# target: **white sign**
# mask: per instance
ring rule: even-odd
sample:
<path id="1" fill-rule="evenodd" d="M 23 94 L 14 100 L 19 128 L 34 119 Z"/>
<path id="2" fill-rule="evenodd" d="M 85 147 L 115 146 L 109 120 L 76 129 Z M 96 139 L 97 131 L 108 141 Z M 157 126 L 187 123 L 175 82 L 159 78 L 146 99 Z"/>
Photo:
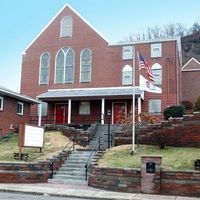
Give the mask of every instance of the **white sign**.
<path id="1" fill-rule="evenodd" d="M 122 59 L 124 60 L 133 59 L 133 47 L 131 46 L 123 46 L 122 53 Z"/>
<path id="2" fill-rule="evenodd" d="M 24 147 L 43 147 L 44 141 L 44 129 L 40 127 L 31 126 L 29 125 L 25 125 L 24 136 Z"/>

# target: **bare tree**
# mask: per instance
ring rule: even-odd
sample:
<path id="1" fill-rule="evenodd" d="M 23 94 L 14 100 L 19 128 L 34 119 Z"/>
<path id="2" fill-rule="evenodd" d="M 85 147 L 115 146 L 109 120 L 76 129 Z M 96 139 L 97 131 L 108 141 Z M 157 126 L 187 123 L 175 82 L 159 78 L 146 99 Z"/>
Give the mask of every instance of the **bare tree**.
<path id="1" fill-rule="evenodd" d="M 188 34 L 189 32 L 189 31 L 183 24 L 179 23 L 174 23 L 176 24 L 167 24 L 161 27 L 157 26 L 156 26 L 152 28 L 151 27 L 147 27 L 146 31 L 142 33 L 132 34 L 129 36 L 128 40 L 127 39 L 123 40 L 125 41 L 143 40 L 148 40 L 153 39 L 164 38 L 178 36 L 184 36 Z M 192 25 L 194 26 L 194 30 L 200 30 L 200 25 Z"/>

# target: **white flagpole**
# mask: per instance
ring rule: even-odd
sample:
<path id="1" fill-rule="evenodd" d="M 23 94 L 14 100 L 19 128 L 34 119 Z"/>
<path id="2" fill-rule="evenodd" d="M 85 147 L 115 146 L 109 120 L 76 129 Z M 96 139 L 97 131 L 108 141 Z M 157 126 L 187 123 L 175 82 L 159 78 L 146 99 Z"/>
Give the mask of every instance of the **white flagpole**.
<path id="1" fill-rule="evenodd" d="M 133 87 L 132 102 L 132 150 L 131 154 L 134 154 L 135 152 L 135 43 L 133 46 L 133 61 L 132 66 L 133 74 L 132 72 L 133 76 L 132 78 L 133 84 L 132 82 Z"/>

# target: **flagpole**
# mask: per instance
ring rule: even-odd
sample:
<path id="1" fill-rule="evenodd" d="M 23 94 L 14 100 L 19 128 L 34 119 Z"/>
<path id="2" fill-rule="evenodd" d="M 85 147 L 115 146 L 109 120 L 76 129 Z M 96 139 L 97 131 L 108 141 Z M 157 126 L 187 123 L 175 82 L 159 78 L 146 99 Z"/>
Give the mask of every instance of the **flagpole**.
<path id="1" fill-rule="evenodd" d="M 132 73 L 133 75 L 132 80 L 133 84 L 132 82 L 133 87 L 132 102 L 132 149 L 131 154 L 134 154 L 135 152 L 135 44 L 133 44 L 133 57 L 132 61 L 133 60 L 132 67 L 133 73 Z"/>

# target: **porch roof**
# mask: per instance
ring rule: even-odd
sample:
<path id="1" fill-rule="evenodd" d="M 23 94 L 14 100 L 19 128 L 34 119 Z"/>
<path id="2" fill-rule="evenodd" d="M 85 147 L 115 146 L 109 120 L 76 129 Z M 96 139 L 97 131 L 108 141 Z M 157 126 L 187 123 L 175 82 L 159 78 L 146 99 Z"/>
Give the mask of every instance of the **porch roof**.
<path id="1" fill-rule="evenodd" d="M 101 97 L 101 98 L 105 97 L 109 98 L 116 97 L 120 98 L 121 97 L 132 97 L 133 89 L 134 88 L 129 86 L 127 87 L 114 87 L 94 88 L 87 88 L 67 89 L 61 89 L 49 90 L 45 93 L 42 94 L 37 97 L 40 100 L 52 100 L 66 98 L 78 99 L 79 98 L 97 98 Z M 142 100 L 144 96 L 144 91 L 139 89 L 139 87 L 135 87 L 135 95 L 140 96 L 141 96 Z"/>

